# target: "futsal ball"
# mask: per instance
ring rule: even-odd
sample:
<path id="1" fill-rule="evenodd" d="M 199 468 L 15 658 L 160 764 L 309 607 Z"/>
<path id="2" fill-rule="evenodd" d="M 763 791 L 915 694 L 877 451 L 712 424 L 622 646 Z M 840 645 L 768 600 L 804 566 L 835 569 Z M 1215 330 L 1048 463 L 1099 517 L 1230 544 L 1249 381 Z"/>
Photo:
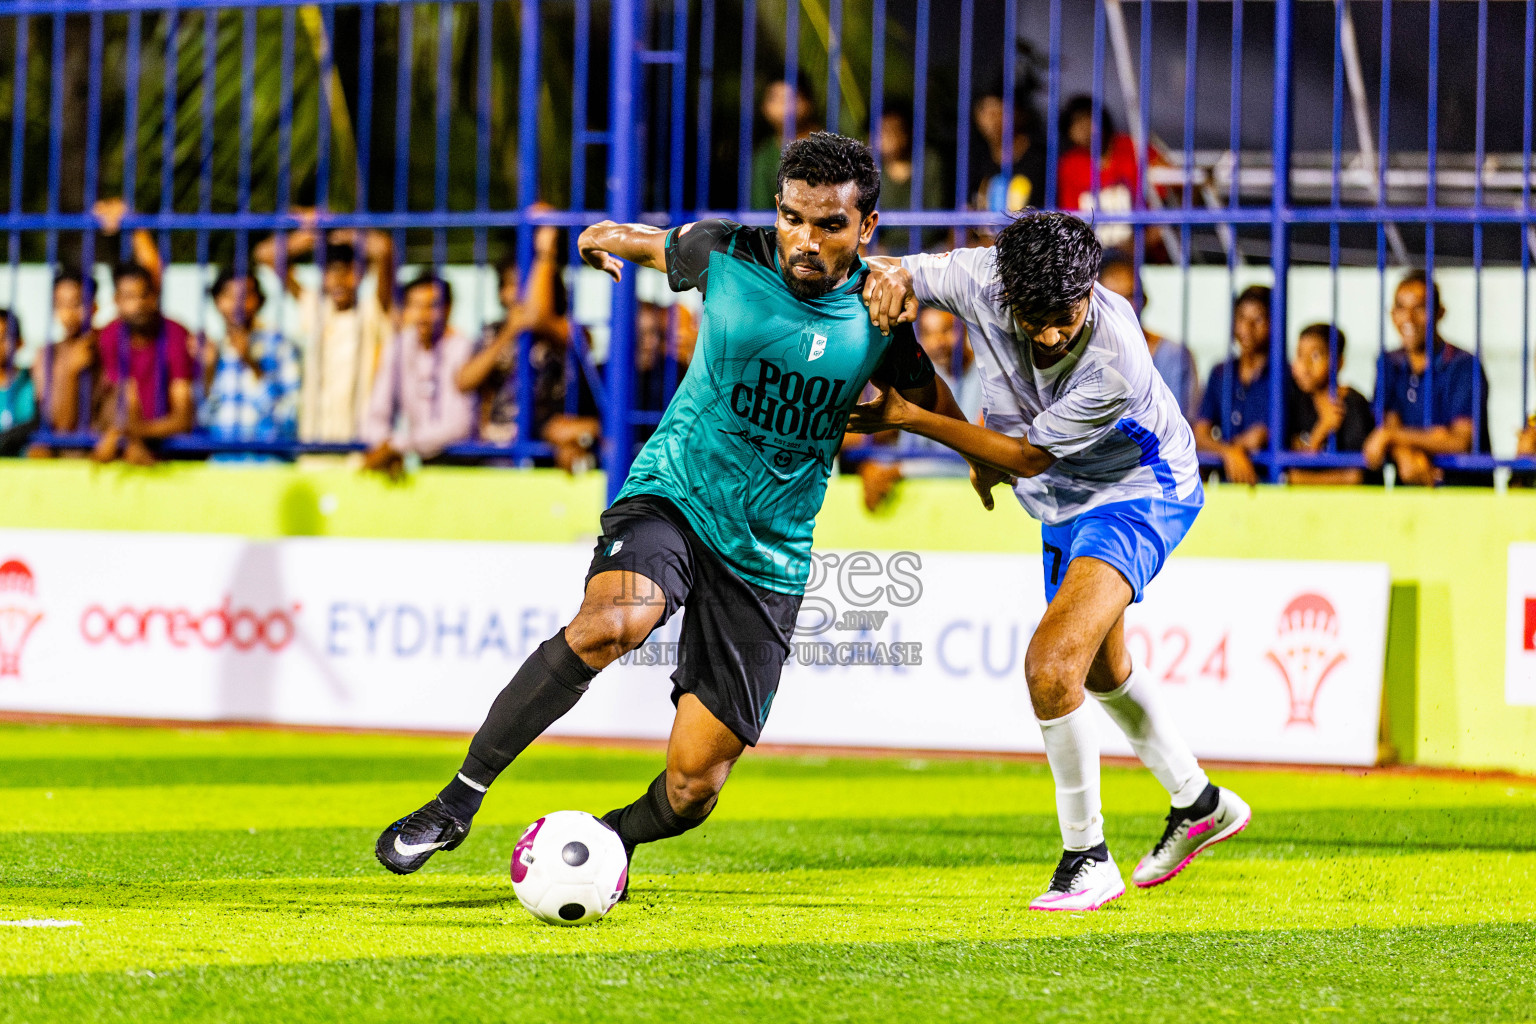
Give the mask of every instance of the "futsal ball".
<path id="1" fill-rule="evenodd" d="M 626 886 L 628 865 L 622 841 L 614 830 L 590 814 L 579 811 L 557 811 L 540 818 L 527 827 L 516 845 L 509 867 L 515 893 L 526 909 L 542 922 L 557 925 L 578 925 L 593 922 L 605 915 L 618 900 Z"/>

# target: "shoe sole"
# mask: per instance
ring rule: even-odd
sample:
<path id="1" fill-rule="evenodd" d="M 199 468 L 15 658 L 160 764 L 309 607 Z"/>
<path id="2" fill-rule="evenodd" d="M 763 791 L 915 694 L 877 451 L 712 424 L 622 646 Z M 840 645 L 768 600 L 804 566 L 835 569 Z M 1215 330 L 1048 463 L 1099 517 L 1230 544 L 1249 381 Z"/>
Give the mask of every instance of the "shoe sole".
<path id="1" fill-rule="evenodd" d="M 1171 871 L 1155 879 L 1144 882 L 1132 879 L 1138 888 L 1150 888 L 1161 884 L 1174 878 L 1200 854 L 1211 847 L 1236 835 L 1245 829 L 1252 820 L 1251 808 L 1241 821 L 1225 829 L 1199 846 L 1187 856 Z"/>
<path id="2" fill-rule="evenodd" d="M 1044 906 L 1038 906 L 1032 903 L 1028 908 L 1030 910 L 1046 912 L 1053 912 L 1068 911 L 1082 913 L 1094 911 L 1123 896 L 1127 890 L 1123 887 L 1120 891 L 1088 907 Z"/>

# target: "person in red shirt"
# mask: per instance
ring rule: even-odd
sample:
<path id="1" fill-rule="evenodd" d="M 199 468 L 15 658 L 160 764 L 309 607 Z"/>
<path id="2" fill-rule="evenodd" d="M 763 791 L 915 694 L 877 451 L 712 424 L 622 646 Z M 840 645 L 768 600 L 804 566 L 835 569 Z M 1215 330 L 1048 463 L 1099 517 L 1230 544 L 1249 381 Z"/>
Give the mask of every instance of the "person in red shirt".
<path id="1" fill-rule="evenodd" d="M 1087 94 L 1071 97 L 1062 111 L 1059 122 L 1062 151 L 1058 161 L 1058 207 L 1064 210 L 1091 213 L 1096 210 L 1118 213 L 1129 212 L 1140 205 L 1139 167 L 1134 142 L 1127 134 L 1117 132 L 1107 110 L 1101 110 L 1099 192 L 1096 202 L 1092 189 L 1092 149 L 1093 101 Z M 1105 248 L 1128 246 L 1131 240 L 1131 227 L 1123 224 L 1100 224 L 1096 232 Z"/>
<path id="2" fill-rule="evenodd" d="M 137 263 L 127 263 L 114 270 L 115 300 L 119 316 L 100 331 L 98 344 L 103 377 L 109 389 L 104 405 L 109 426 L 103 431 L 92 456 L 103 463 L 120 457 L 130 463 L 146 465 L 156 462 L 153 446 L 162 439 L 193 429 L 195 418 L 192 384 L 194 370 L 187 328 L 161 315 L 157 285 L 151 271 Z"/>

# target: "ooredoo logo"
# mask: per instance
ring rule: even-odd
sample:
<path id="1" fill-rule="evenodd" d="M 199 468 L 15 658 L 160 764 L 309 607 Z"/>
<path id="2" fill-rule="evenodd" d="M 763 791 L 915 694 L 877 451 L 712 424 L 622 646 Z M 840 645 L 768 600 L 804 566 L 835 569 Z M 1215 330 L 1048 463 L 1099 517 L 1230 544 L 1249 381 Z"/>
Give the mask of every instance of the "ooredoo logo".
<path id="1" fill-rule="evenodd" d="M 123 606 L 111 611 L 99 603 L 85 608 L 80 621 L 81 636 L 93 646 L 113 642 L 125 646 L 150 643 L 157 635 L 176 647 L 188 647 L 197 642 L 209 650 L 227 646 L 240 651 L 249 651 L 261 648 L 274 652 L 280 651 L 294 640 L 300 604 L 296 603 L 287 609 L 279 608 L 263 614 L 253 609 L 232 607 L 232 596 L 226 595 L 218 606 L 198 612 L 185 608 Z"/>
<path id="2" fill-rule="evenodd" d="M 22 655 L 28 640 L 43 616 L 36 599 L 34 574 L 26 563 L 18 559 L 10 559 L 0 564 L 0 676 L 20 676 Z"/>
<path id="3" fill-rule="evenodd" d="M 1337 613 L 1326 597 L 1316 593 L 1303 593 L 1292 600 L 1283 611 L 1277 632 L 1277 643 L 1266 655 L 1280 673 L 1289 694 L 1289 713 L 1286 726 L 1299 725 L 1317 726 L 1314 715 L 1319 692 L 1331 673 L 1348 659 L 1341 646 Z"/>

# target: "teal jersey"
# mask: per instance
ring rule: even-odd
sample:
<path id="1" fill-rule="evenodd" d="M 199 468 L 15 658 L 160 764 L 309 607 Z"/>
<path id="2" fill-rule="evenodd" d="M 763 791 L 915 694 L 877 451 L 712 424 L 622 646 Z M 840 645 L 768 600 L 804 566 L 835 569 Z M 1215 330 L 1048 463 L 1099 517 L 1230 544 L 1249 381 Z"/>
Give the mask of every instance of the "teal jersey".
<path id="1" fill-rule="evenodd" d="M 767 590 L 802 594 L 809 575 L 813 528 L 843 436 L 847 416 L 869 379 L 907 391 L 931 383 L 934 371 L 908 324 L 885 336 L 872 326 L 860 295 L 867 270 L 861 262 L 843 285 L 818 298 L 803 301 L 790 292 L 779 271 L 776 231 L 712 219 L 670 231 L 666 238 L 667 274 L 674 291 L 698 287 L 705 297 L 695 354 L 657 429 L 636 458 L 618 498 L 648 493 L 665 497 L 680 509 L 696 533 L 742 578 Z"/>

